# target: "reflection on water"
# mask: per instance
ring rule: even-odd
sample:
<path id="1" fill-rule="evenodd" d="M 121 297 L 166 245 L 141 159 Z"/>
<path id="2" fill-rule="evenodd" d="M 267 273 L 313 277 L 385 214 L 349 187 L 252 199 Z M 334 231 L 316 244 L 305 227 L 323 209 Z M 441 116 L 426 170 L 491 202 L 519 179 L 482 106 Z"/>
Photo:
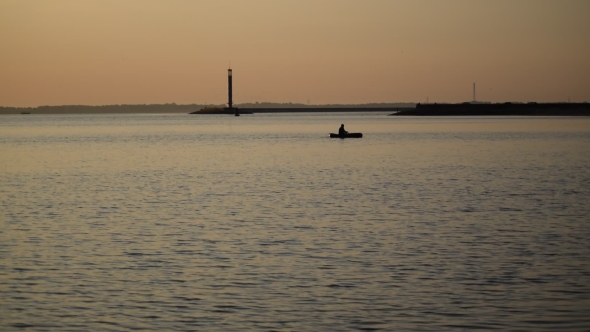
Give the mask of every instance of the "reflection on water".
<path id="1" fill-rule="evenodd" d="M 375 114 L 270 114 L 236 117 L 172 115 L 99 115 L 1 116 L 0 125 L 0 330 L 203 330 L 207 331 L 256 330 L 310 331 L 511 329 L 530 330 L 585 330 L 590 328 L 590 228 L 588 223 L 590 188 L 590 120 L 570 118 L 401 118 Z M 363 139 L 328 139 L 327 134 L 337 130 L 341 122 L 351 131 L 365 133 Z"/>

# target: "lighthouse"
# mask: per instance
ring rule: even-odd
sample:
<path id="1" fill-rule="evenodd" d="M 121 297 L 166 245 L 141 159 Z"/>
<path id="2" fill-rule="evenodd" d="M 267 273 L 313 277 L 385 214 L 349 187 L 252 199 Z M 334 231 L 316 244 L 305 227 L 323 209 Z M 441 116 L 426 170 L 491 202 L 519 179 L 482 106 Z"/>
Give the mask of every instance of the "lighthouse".
<path id="1" fill-rule="evenodd" d="M 230 67 L 228 70 L 228 106 L 231 110 L 232 108 L 232 70 Z"/>
<path id="2" fill-rule="evenodd" d="M 232 70 L 230 67 L 228 70 L 228 107 L 231 112 L 232 108 L 235 112 L 235 116 L 239 116 L 239 112 L 237 108 L 233 108 L 232 91 Z"/>

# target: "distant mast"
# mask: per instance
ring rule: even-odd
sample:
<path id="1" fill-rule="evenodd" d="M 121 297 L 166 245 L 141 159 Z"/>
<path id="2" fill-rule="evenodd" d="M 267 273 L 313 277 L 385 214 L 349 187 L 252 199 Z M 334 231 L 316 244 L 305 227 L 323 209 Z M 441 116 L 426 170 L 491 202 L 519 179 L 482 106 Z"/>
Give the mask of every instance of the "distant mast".
<path id="1" fill-rule="evenodd" d="M 476 101 L 476 86 L 474 81 L 473 86 L 473 103 L 477 102 Z"/>

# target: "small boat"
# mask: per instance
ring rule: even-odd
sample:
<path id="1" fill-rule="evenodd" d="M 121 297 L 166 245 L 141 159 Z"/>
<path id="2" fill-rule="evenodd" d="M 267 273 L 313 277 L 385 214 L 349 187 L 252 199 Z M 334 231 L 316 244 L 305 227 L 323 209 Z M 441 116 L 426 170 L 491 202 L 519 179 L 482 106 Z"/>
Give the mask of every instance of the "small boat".
<path id="1" fill-rule="evenodd" d="M 334 133 L 330 133 L 330 138 L 362 138 L 363 136 L 363 134 L 361 133 L 348 133 L 344 135 L 341 136 L 341 135 Z"/>
<path id="2" fill-rule="evenodd" d="M 29 112 L 23 111 L 19 114 L 32 114 Z"/>

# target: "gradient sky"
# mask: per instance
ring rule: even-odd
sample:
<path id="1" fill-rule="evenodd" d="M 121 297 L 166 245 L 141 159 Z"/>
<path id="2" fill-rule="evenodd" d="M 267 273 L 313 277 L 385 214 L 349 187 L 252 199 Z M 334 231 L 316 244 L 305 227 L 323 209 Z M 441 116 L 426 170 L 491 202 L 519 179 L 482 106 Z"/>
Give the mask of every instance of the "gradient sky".
<path id="1" fill-rule="evenodd" d="M 472 100 L 472 83 L 477 83 L 477 99 L 496 102 L 511 101 L 590 101 L 590 0 L 251 0 L 226 0 L 162 1 L 148 0 L 46 1 L 0 0 L 0 106 L 30 106 L 76 104 L 225 103 L 228 63 L 234 70 L 234 103 L 262 101 L 322 104 L 333 103 L 406 102 L 457 102 Z"/>

